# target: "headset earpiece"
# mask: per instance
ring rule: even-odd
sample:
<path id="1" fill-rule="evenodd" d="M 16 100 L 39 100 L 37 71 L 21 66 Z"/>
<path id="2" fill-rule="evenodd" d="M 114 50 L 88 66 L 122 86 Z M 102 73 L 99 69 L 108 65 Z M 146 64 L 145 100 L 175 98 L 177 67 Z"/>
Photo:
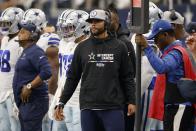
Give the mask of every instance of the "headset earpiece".
<path id="1" fill-rule="evenodd" d="M 164 35 L 166 38 L 168 35 L 168 33 L 165 32 Z"/>
<path id="2" fill-rule="evenodd" d="M 106 30 L 110 29 L 111 23 L 111 11 L 109 10 L 105 10 L 106 15 L 105 26 L 104 24 L 105 28 L 106 29 L 108 29 Z"/>
<path id="3" fill-rule="evenodd" d="M 30 37 L 30 40 L 35 41 L 37 41 L 39 38 L 39 33 L 35 31 L 34 33 L 33 31 Z"/>
<path id="4" fill-rule="evenodd" d="M 174 21 L 178 19 L 178 16 L 176 14 L 174 9 L 170 10 L 171 13 L 170 16 L 169 16 L 172 21 Z"/>

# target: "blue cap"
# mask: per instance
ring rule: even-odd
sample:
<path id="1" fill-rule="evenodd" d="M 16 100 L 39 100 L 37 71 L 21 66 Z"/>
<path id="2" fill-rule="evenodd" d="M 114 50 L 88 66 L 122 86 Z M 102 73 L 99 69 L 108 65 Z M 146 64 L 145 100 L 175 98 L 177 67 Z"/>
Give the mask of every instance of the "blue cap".
<path id="1" fill-rule="evenodd" d="M 36 26 L 32 23 L 20 23 L 19 27 L 20 25 L 20 28 L 23 28 L 29 31 L 30 32 L 35 32 L 36 30 Z"/>
<path id="2" fill-rule="evenodd" d="M 152 28 L 152 30 L 150 34 L 147 39 L 152 39 L 158 34 L 161 32 L 162 32 L 173 29 L 172 25 L 168 22 L 164 20 L 159 20 L 155 22 Z"/>

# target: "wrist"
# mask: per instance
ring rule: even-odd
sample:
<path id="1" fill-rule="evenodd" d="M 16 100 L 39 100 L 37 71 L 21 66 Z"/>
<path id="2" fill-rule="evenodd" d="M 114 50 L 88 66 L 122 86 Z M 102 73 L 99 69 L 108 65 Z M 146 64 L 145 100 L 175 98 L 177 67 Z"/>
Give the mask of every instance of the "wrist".
<path id="1" fill-rule="evenodd" d="M 61 102 L 57 102 L 59 103 L 55 106 L 55 110 L 57 107 L 64 108 L 64 106 L 65 104 Z"/>

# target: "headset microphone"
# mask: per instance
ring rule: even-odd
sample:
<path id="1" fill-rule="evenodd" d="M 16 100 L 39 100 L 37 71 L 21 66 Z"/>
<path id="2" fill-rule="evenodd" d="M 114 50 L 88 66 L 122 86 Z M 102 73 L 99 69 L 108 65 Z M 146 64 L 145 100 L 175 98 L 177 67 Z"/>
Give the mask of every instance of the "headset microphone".
<path id="1" fill-rule="evenodd" d="M 157 41 L 160 43 L 161 43 L 165 42 L 166 38 L 161 38 Z"/>
<path id="2" fill-rule="evenodd" d="M 160 43 L 158 44 L 163 43 L 164 43 L 168 37 L 167 36 L 168 35 L 164 34 L 165 36 L 164 38 L 160 38 L 157 40 L 155 40 L 155 44 Z"/>

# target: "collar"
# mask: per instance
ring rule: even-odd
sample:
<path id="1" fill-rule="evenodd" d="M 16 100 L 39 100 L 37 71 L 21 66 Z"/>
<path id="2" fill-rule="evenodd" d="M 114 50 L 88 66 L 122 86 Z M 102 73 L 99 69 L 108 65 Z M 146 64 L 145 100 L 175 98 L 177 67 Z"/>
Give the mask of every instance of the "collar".
<path id="1" fill-rule="evenodd" d="M 162 54 L 163 53 L 170 48 L 174 47 L 174 46 L 178 45 L 182 46 L 182 42 L 179 40 L 175 40 L 175 41 L 168 45 L 165 49 L 161 50 Z"/>

